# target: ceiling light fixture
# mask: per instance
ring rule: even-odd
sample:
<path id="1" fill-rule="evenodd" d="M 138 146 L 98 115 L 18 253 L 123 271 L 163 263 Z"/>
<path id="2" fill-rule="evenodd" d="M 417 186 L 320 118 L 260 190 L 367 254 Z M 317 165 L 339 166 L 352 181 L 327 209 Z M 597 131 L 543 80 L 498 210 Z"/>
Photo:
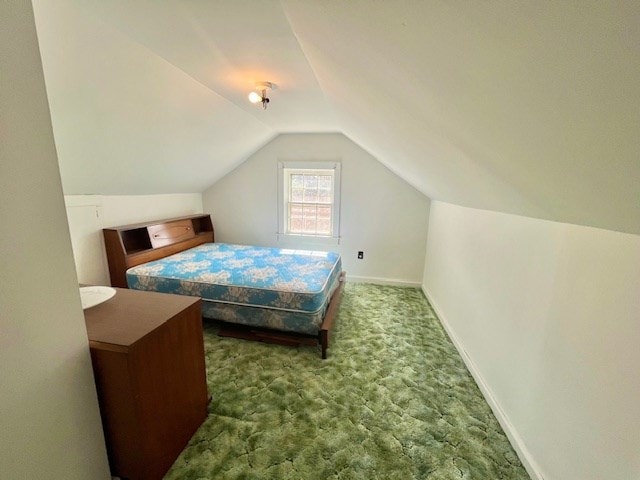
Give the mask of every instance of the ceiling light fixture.
<path id="1" fill-rule="evenodd" d="M 275 89 L 276 85 L 270 82 L 260 82 L 255 85 L 255 91 L 252 91 L 248 96 L 250 102 L 255 103 L 262 103 L 263 109 L 266 109 L 268 104 L 270 100 L 267 96 L 267 91 Z"/>

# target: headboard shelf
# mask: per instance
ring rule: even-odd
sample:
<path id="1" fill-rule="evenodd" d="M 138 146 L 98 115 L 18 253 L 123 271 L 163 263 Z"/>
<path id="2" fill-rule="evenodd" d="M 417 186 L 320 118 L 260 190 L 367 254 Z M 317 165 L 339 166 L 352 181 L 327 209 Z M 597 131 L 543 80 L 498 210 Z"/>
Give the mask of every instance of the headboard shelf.
<path id="1" fill-rule="evenodd" d="M 111 285 L 126 288 L 126 270 L 134 266 L 164 257 L 201 244 L 215 241 L 212 222 L 209 214 L 201 214 L 182 217 L 158 220 L 103 229 L 103 233 L 111 281 Z"/>

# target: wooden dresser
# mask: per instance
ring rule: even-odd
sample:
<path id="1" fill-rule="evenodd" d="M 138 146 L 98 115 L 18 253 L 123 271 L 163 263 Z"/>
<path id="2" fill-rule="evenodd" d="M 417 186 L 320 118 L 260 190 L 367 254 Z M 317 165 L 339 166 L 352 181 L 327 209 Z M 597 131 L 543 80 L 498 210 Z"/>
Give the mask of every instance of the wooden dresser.
<path id="1" fill-rule="evenodd" d="M 122 289 L 118 288 L 114 298 L 84 311 L 98 396 L 112 475 L 132 480 L 160 480 L 206 417 L 208 398 L 206 380 L 200 298 Z"/>

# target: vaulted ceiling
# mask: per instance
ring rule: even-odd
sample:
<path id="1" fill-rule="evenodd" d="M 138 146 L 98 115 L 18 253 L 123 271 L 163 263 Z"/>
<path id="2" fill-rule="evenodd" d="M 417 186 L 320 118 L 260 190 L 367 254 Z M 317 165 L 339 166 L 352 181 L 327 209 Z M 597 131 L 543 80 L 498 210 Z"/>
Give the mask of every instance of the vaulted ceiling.
<path id="1" fill-rule="evenodd" d="M 202 192 L 281 132 L 341 132 L 373 154 L 383 164 L 432 199 L 468 206 L 640 234 L 640 3 L 634 0 L 591 2 L 558 1 L 514 2 L 503 1 L 371 0 L 162 0 L 33 0 L 64 191 L 68 194 L 133 194 Z M 278 85 L 267 111 L 247 102 L 247 94 L 257 81 L 271 81 Z"/>

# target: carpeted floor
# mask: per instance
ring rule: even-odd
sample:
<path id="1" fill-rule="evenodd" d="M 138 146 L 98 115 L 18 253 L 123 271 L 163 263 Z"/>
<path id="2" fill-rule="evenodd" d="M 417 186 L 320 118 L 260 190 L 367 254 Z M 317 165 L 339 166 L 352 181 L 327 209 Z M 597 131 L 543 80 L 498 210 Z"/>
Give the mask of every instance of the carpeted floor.
<path id="1" fill-rule="evenodd" d="M 347 283 L 328 359 L 323 361 L 314 347 L 294 348 L 218 337 L 211 326 L 204 328 L 209 390 L 213 397 L 208 417 L 166 476 L 165 480 L 244 479 L 426 479 L 430 480 L 459 479 L 515 480 L 529 478 L 481 394 L 423 295 L 418 289 Z"/>

